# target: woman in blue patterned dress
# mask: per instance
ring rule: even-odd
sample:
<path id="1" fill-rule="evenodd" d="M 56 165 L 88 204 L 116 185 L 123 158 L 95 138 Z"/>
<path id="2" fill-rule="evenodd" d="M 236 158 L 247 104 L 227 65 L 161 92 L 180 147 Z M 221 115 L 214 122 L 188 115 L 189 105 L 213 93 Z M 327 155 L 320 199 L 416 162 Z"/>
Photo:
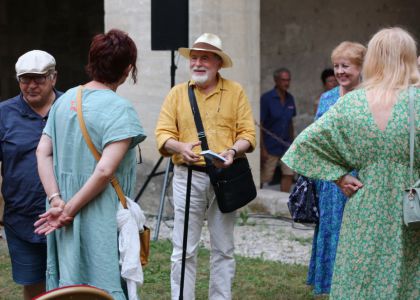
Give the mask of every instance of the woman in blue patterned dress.
<path id="1" fill-rule="evenodd" d="M 313 241 L 312 252 L 308 273 L 307 284 L 314 286 L 314 294 L 328 294 L 330 291 L 335 259 L 341 224 L 344 208 L 347 199 L 335 183 L 328 181 L 324 181 L 318 180 L 316 184 L 319 201 L 320 219 L 318 224 L 315 229 Z M 338 99 L 358 86 L 360 82 L 360 74 L 366 49 L 362 44 L 345 41 L 338 45 L 333 51 L 331 57 L 334 68 L 334 72 L 339 85 L 321 95 L 320 101 L 315 119 L 318 119 L 336 103 Z"/>

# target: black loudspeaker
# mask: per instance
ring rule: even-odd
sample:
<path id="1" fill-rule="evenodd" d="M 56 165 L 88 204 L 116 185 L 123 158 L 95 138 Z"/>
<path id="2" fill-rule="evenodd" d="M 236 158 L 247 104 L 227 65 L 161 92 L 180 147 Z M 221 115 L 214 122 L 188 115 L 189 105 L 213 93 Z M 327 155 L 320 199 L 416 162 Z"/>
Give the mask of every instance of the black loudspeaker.
<path id="1" fill-rule="evenodd" d="M 151 42 L 152 50 L 176 50 L 180 47 L 188 47 L 188 0 L 151 0 Z"/>

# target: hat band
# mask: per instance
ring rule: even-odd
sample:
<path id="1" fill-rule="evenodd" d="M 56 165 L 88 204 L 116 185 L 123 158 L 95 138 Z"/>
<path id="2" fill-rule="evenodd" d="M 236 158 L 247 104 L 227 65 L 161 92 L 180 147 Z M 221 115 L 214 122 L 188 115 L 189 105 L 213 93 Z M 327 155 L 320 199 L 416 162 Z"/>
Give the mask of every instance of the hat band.
<path id="1" fill-rule="evenodd" d="M 200 43 L 195 43 L 191 49 L 192 50 L 194 50 L 194 48 L 199 48 L 203 49 L 212 50 L 223 52 L 221 49 L 214 46 L 210 44 L 202 42 L 198 42 Z"/>

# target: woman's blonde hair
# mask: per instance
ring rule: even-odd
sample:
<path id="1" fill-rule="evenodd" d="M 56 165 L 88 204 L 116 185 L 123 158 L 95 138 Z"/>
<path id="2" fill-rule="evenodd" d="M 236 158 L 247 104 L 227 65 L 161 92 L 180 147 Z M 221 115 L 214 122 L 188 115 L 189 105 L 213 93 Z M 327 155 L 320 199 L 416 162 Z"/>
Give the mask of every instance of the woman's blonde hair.
<path id="1" fill-rule="evenodd" d="M 369 41 L 365 60 L 362 71 L 364 80 L 363 85 L 367 90 L 374 90 L 379 94 L 378 100 L 385 98 L 385 100 L 390 100 L 390 97 L 398 95 L 401 90 L 405 89 L 410 85 L 414 85 L 418 86 L 420 83 L 420 76 L 417 61 L 417 54 L 416 43 L 413 37 L 406 31 L 397 27 L 379 30 Z"/>
<path id="2" fill-rule="evenodd" d="M 366 52 L 366 47 L 359 43 L 347 41 L 343 41 L 345 42 L 342 42 L 332 51 L 331 58 L 332 63 L 334 64 L 334 61 L 340 58 L 342 58 L 349 59 L 351 63 L 352 63 L 360 67 L 362 67 L 363 62 Z"/>

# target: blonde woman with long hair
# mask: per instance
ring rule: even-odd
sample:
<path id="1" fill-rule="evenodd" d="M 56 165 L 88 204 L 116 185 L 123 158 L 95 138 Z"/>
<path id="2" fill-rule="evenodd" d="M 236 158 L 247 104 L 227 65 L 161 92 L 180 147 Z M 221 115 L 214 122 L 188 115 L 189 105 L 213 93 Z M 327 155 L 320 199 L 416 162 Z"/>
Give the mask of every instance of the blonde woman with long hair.
<path id="1" fill-rule="evenodd" d="M 416 43 L 408 32 L 400 28 L 389 28 L 381 30 L 373 36 L 369 43 L 362 71 L 364 82 L 361 88 L 346 94 L 326 113 L 317 121 L 300 134 L 282 160 L 298 173 L 313 178 L 335 181 L 342 191 L 350 198 L 345 207 L 333 278 L 330 299 L 420 299 L 420 232 L 404 226 L 402 216 L 402 191 L 409 186 L 409 87 L 413 85 L 416 120 L 414 175 L 417 179 L 420 174 L 420 76 L 417 64 Z M 349 174 L 350 170 L 359 170 L 357 179 Z"/>

